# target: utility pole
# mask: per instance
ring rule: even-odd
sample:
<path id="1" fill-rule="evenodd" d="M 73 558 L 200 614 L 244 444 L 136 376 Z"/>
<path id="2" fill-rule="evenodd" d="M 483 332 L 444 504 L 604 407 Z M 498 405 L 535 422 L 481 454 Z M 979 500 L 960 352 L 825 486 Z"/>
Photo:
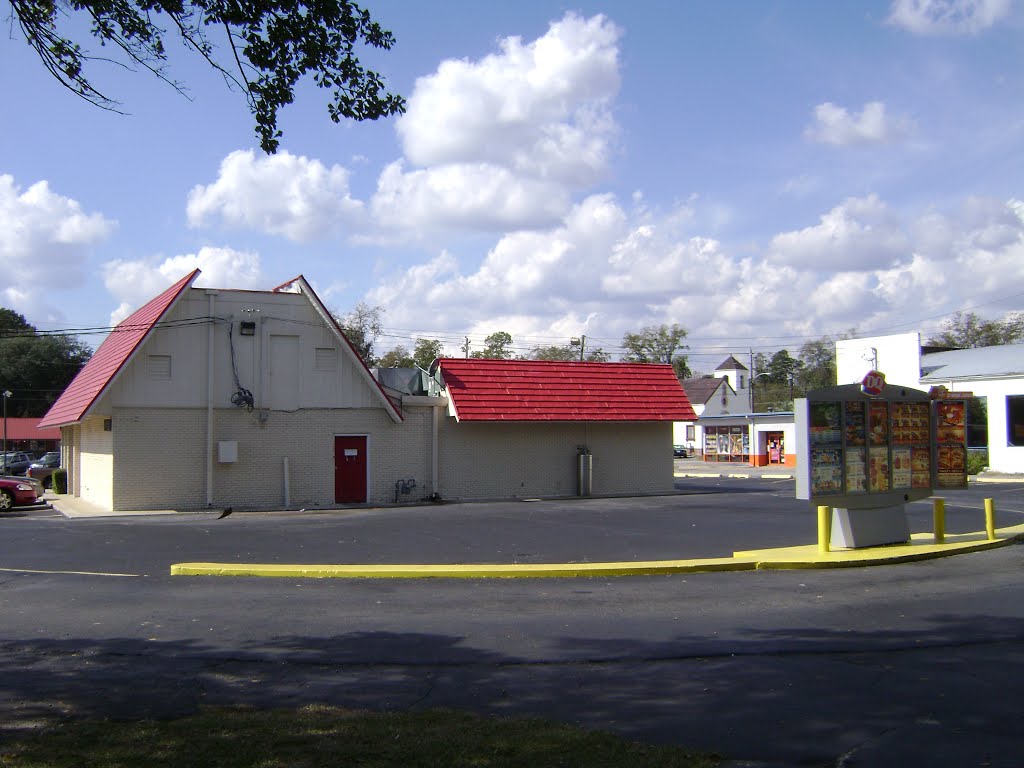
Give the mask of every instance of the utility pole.
<path id="1" fill-rule="evenodd" d="M 578 338 L 570 338 L 570 347 L 580 346 L 580 362 L 584 362 L 585 345 L 586 335 L 582 335 Z"/>
<path id="2" fill-rule="evenodd" d="M 464 353 L 465 358 L 469 358 L 470 348 L 470 340 L 468 336 L 466 336 L 464 345 L 461 348 Z"/>
<path id="3" fill-rule="evenodd" d="M 755 375 L 754 366 L 754 354 L 752 348 L 749 350 L 750 368 L 749 375 L 750 379 L 749 384 L 749 412 L 754 413 L 754 379 Z"/>

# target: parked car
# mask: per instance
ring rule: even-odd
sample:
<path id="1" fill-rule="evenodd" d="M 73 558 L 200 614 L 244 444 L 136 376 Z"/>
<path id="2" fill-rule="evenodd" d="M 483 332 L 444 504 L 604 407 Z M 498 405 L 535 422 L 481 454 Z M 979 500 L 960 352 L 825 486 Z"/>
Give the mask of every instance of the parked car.
<path id="1" fill-rule="evenodd" d="M 687 446 L 678 444 L 673 446 L 673 452 L 674 458 L 687 458 L 689 454 Z"/>
<path id="2" fill-rule="evenodd" d="M 0 477 L 0 512 L 5 512 L 16 506 L 35 504 L 43 493 L 40 485 L 24 478 Z"/>
<path id="3" fill-rule="evenodd" d="M 6 452 L 0 459 L 0 475 L 12 476 L 17 475 L 24 475 L 35 459 L 27 453 L 21 452 Z"/>
<path id="4" fill-rule="evenodd" d="M 60 462 L 61 456 L 59 452 L 48 452 L 39 459 L 31 464 L 25 474 L 28 478 L 33 478 L 41 482 L 44 488 L 52 487 L 52 475 L 55 470 L 60 468 Z"/>

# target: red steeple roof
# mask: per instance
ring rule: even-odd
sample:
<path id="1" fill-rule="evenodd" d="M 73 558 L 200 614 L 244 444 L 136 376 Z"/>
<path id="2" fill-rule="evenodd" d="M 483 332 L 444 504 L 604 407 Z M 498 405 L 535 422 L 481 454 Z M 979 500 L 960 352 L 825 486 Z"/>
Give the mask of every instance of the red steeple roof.
<path id="1" fill-rule="evenodd" d="M 39 428 L 60 426 L 79 422 L 140 345 L 155 325 L 200 274 L 200 270 L 196 269 L 139 309 L 115 327 L 87 363 L 38 424 Z"/>
<path id="2" fill-rule="evenodd" d="M 484 359 L 444 358 L 437 362 L 459 421 L 689 421 L 697 418 L 671 366 L 662 364 L 573 362 Z"/>

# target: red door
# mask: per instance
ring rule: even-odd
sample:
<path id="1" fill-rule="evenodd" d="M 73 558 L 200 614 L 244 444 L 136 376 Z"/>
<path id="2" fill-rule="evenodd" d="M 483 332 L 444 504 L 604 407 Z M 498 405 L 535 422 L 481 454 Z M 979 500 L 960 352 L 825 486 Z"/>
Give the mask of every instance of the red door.
<path id="1" fill-rule="evenodd" d="M 340 503 L 365 503 L 367 499 L 367 436 L 336 436 L 334 449 L 335 463 L 335 502 Z"/>

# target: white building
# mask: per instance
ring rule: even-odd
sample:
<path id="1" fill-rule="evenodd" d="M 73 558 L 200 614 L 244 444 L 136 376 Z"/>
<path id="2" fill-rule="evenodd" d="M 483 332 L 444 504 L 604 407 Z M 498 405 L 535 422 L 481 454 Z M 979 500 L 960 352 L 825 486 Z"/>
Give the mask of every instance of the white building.
<path id="1" fill-rule="evenodd" d="M 791 412 L 752 413 L 751 377 L 749 369 L 731 355 L 715 369 L 713 377 L 683 380 L 682 386 L 698 418 L 693 422 L 677 422 L 674 427 L 674 440 L 676 444 L 692 445 L 705 461 L 746 463 L 755 466 L 773 465 L 796 466 L 794 417 Z"/>
<path id="2" fill-rule="evenodd" d="M 907 333 L 894 335 L 836 341 L 837 380 L 839 384 L 857 383 L 871 368 L 884 372 L 888 383 L 905 385 L 926 391 L 937 385 L 952 391 L 970 392 L 984 402 L 987 413 L 987 444 L 990 470 L 999 472 L 1024 473 L 1024 345 L 1020 344 L 960 350 L 930 351 L 921 348 L 920 333 Z M 978 446 L 978 432 L 985 431 L 975 429 L 973 448 Z"/>

